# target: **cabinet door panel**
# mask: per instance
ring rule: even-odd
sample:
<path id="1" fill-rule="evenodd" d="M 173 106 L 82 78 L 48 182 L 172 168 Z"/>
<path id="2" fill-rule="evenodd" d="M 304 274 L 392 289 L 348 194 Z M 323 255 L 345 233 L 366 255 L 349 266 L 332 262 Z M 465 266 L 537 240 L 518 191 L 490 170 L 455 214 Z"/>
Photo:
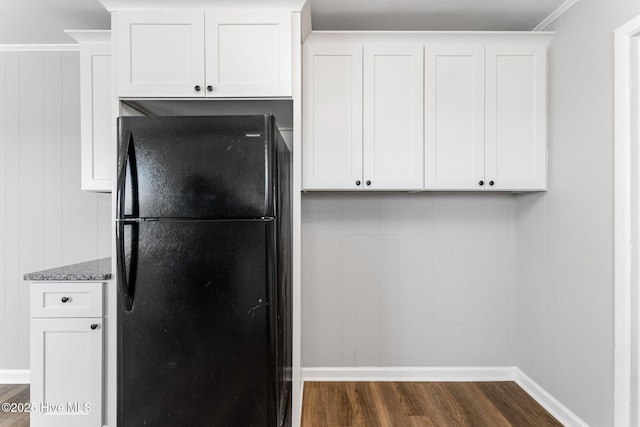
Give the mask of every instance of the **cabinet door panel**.
<path id="1" fill-rule="evenodd" d="M 419 190 L 423 188 L 423 47 L 419 45 L 395 44 L 364 45 L 364 181 L 372 183 L 364 189 L 381 190 Z"/>
<path id="2" fill-rule="evenodd" d="M 490 189 L 501 190 L 519 190 L 546 189 L 546 50 L 544 46 L 519 44 L 517 45 L 488 45 L 486 53 L 487 68 L 486 107 L 486 131 L 485 150 L 486 180 L 496 182 Z"/>
<path id="3" fill-rule="evenodd" d="M 291 69 L 291 14 L 287 11 L 264 11 L 254 12 L 246 11 L 236 11 L 206 12 L 206 76 L 207 86 L 212 86 L 212 91 L 207 90 L 207 96 L 292 96 Z"/>
<path id="4" fill-rule="evenodd" d="M 304 46 L 303 141 L 303 187 L 307 190 L 360 190 L 364 186 L 355 183 L 362 180 L 362 45 L 316 45 L 310 44 Z"/>
<path id="5" fill-rule="evenodd" d="M 118 60 L 117 65 L 118 97 L 147 96 L 182 96 L 189 97 L 205 95 L 204 65 L 204 14 L 200 12 L 173 11 L 169 12 L 114 12 L 115 50 Z M 195 90 L 196 85 L 200 86 L 200 91 Z"/>
<path id="6" fill-rule="evenodd" d="M 30 422 L 32 427 L 97 427 L 102 425 L 102 318 L 32 318 L 31 323 L 31 400 L 36 406 L 37 410 L 31 413 Z M 91 329 L 92 324 L 98 325 L 96 329 Z"/>
<path id="7" fill-rule="evenodd" d="M 470 190 L 482 188 L 479 184 L 484 178 L 484 45 L 436 44 L 427 44 L 425 55 L 425 189 Z"/>
<path id="8" fill-rule="evenodd" d="M 113 130 L 115 129 L 113 117 L 111 110 L 112 103 L 111 82 L 111 44 L 96 44 L 92 45 L 81 46 L 81 126 L 82 190 L 93 191 L 111 191 L 111 181 L 113 165 Z"/>

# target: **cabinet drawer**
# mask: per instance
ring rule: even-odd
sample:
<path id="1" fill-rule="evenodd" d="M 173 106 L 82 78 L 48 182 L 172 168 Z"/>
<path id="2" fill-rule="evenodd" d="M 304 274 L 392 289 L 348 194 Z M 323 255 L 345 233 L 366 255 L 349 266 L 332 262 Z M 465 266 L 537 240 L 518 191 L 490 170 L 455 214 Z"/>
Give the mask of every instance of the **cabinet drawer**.
<path id="1" fill-rule="evenodd" d="M 71 283 L 48 282 L 44 283 L 31 283 L 31 317 L 101 317 L 103 314 L 102 289 L 103 284 L 95 282 L 86 283 Z"/>

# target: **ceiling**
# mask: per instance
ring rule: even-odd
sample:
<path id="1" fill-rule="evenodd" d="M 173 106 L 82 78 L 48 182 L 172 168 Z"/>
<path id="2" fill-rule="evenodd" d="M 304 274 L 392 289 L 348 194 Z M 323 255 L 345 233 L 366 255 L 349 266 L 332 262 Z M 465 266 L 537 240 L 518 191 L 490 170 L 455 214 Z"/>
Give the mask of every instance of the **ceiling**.
<path id="1" fill-rule="evenodd" d="M 562 4 L 565 0 L 311 0 L 313 30 L 494 30 L 498 31 L 513 30 L 530 30 Z M 109 14 L 97 0 L 0 0 L 0 44 L 20 44 L 75 43 L 72 39 L 63 33 L 62 29 L 108 29 L 110 25 Z M 218 0 L 210 0 L 209 5 Z"/>

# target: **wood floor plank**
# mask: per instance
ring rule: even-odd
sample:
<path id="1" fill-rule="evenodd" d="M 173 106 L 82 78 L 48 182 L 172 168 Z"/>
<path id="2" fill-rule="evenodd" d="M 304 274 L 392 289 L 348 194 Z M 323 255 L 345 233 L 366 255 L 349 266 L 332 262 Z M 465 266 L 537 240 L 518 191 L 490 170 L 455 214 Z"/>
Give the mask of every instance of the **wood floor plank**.
<path id="1" fill-rule="evenodd" d="M 0 403 L 29 403 L 29 385 L 0 385 Z M 0 427 L 29 427 L 29 412 L 4 412 L 0 411 Z"/>
<path id="2" fill-rule="evenodd" d="M 474 383 L 448 383 L 447 388 L 464 410 L 467 420 L 471 420 L 470 425 L 484 426 L 489 427 L 508 427 L 511 425 L 508 421 L 484 394 L 481 389 L 477 388 Z"/>
<path id="3" fill-rule="evenodd" d="M 376 412 L 380 421 L 383 426 L 396 425 L 407 425 L 409 420 L 408 415 L 402 400 L 394 386 L 394 383 L 388 382 L 377 382 L 369 384 L 373 392 L 375 403 Z"/>
<path id="4" fill-rule="evenodd" d="M 348 391 L 348 383 L 335 383 L 335 389 L 330 389 L 324 386 L 322 396 L 322 400 L 327 408 L 333 405 L 338 409 L 334 411 L 326 411 L 325 414 L 327 421 L 328 427 L 350 427 L 352 424 L 352 407 Z"/>
<path id="5" fill-rule="evenodd" d="M 509 420 L 512 425 L 537 427 L 558 426 L 563 426 L 514 382 L 497 382 L 493 383 L 487 382 L 485 383 L 478 383 L 476 386 L 481 389 L 494 405 Z"/>
<path id="6" fill-rule="evenodd" d="M 353 406 L 353 427 L 384 427 L 380 422 L 378 413 L 376 411 L 373 394 L 369 383 L 365 382 L 357 382 L 349 386 L 348 388 Z"/>
<path id="7" fill-rule="evenodd" d="M 554 427 L 562 425 L 514 382 L 479 383 L 405 382 L 346 382 L 339 383 L 317 382 L 305 383 L 303 401 L 303 427 L 456 427 L 518 427 L 527 426 Z"/>
<path id="8" fill-rule="evenodd" d="M 302 425 L 311 425 L 319 427 L 327 427 L 325 413 L 329 408 L 324 404 L 322 395 L 326 387 L 322 387 L 322 383 L 305 383 L 303 394 Z"/>
<path id="9" fill-rule="evenodd" d="M 430 417 L 422 416 L 409 416 L 408 418 L 408 422 L 407 426 L 410 427 L 439 427 L 438 425 L 433 423 Z"/>
<path id="10" fill-rule="evenodd" d="M 439 413 L 440 418 L 444 420 L 444 425 L 457 426 L 474 426 L 465 410 L 465 408 L 461 406 L 461 402 L 455 400 L 455 396 L 450 392 L 446 383 L 424 383 L 422 388 L 424 388 L 435 405 L 427 410 Z"/>
<path id="11" fill-rule="evenodd" d="M 426 425 L 440 426 L 446 425 L 447 420 L 443 412 L 432 410 L 440 405 L 440 398 L 435 391 L 433 383 L 409 383 L 401 382 L 397 383 L 397 389 L 402 398 L 410 408 L 409 414 L 412 416 L 418 415 Z"/>

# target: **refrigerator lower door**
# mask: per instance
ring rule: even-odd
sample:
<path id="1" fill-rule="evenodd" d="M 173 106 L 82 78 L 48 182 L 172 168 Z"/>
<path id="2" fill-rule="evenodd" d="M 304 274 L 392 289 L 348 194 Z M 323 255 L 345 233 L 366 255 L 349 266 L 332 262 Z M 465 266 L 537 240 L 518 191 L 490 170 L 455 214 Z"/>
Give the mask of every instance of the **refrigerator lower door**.
<path id="1" fill-rule="evenodd" d="M 273 259 L 273 220 L 257 221 L 145 221 L 139 223 L 135 270 L 130 273 L 135 279 L 135 292 L 130 310 L 121 302 L 118 317 L 118 427 L 163 426 L 270 427 L 276 425 L 277 413 L 275 354 L 272 336 L 275 315 L 271 314 L 270 297 L 273 293 L 275 263 Z"/>

